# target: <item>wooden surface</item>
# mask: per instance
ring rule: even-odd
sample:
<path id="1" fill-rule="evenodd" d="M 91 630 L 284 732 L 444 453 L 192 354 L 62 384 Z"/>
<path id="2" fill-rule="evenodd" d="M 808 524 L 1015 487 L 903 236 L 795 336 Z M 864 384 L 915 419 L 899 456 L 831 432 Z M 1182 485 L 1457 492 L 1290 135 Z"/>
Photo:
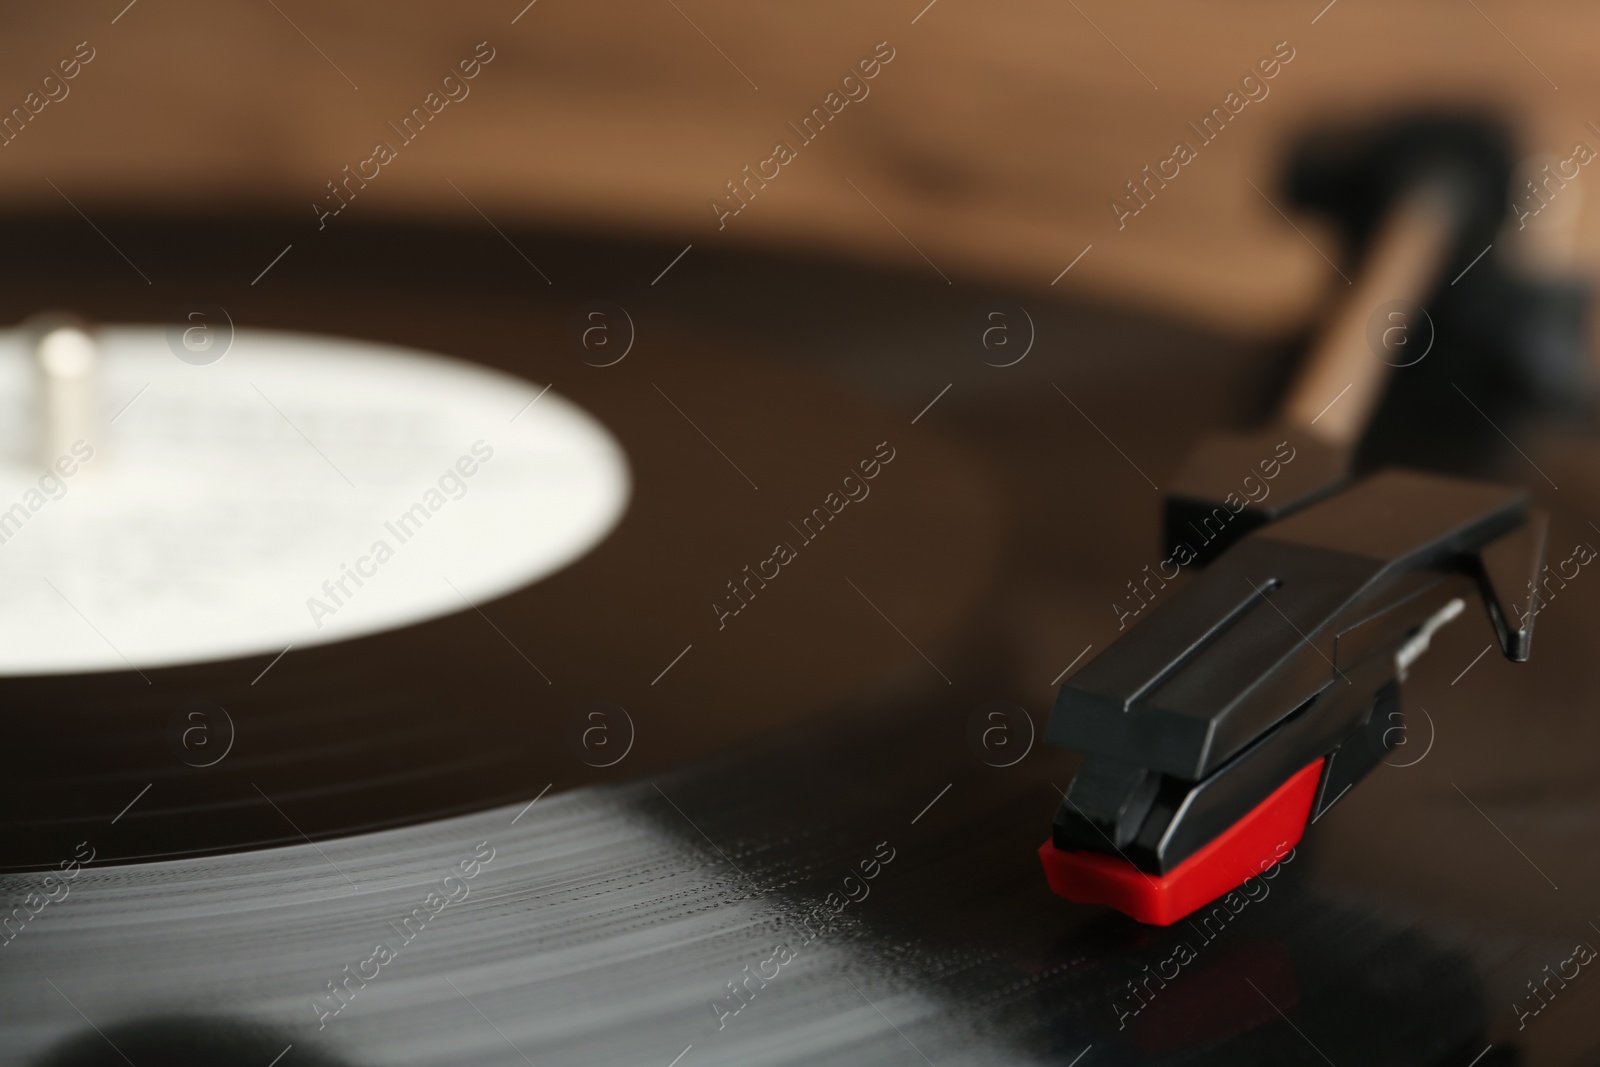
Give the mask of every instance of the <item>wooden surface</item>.
<path id="1" fill-rule="evenodd" d="M 1591 119 L 1600 10 L 1566 0 L 1525 7 L 1498 0 L 1193 4 L 949 0 L 785 5 L 709 0 L 562 0 L 314 5 L 303 0 L 97 0 L 14 15 L 0 43 L 0 108 L 13 108 L 82 40 L 96 56 L 0 153 L 0 194 L 8 211 L 61 211 L 156 203 L 182 211 L 234 207 L 289 214 L 284 241 L 313 254 L 319 226 L 311 204 L 383 137 L 481 40 L 495 51 L 462 100 L 447 106 L 328 226 L 405 214 L 465 220 L 648 232 L 698 247 L 775 243 L 899 262 L 958 280 L 984 277 L 1042 289 L 1089 245 L 1093 246 L 1056 289 L 1177 312 L 1246 333 L 1281 327 L 1340 280 L 1309 242 L 1337 259 L 1334 237 L 1304 219 L 1298 235 L 1250 185 L 1275 198 L 1276 156 L 1286 138 L 1317 114 L 1368 112 L 1421 101 L 1480 102 L 1517 120 L 1529 149 L 1565 158 L 1579 139 L 1600 147 Z M 720 230 L 710 202 L 747 163 L 755 167 L 796 124 L 885 40 L 895 57 L 747 207 Z M 1213 143 L 1200 147 L 1189 130 L 1283 40 L 1295 55 Z M 1167 158 L 1180 138 L 1196 143 L 1198 156 L 1120 231 L 1108 203 L 1145 166 Z M 1578 258 L 1600 250 L 1600 226 L 1587 211 L 1576 216 Z"/>

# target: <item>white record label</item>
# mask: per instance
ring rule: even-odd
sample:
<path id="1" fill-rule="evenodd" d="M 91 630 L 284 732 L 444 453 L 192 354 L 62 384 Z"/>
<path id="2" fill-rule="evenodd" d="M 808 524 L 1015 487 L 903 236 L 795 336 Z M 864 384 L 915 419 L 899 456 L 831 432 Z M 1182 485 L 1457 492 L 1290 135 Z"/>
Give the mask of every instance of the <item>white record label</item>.
<path id="1" fill-rule="evenodd" d="M 48 407 L 29 343 L 20 331 L 0 331 L 0 675 L 121 670 L 277 652 L 390 629 L 469 608 L 546 576 L 590 551 L 619 521 L 629 497 L 628 466 L 620 444 L 595 418 L 540 385 L 463 361 L 394 347 L 318 336 L 240 329 L 223 359 L 201 366 L 178 359 L 160 327 L 115 326 L 101 329 L 90 413 L 69 445 L 47 431 Z"/>

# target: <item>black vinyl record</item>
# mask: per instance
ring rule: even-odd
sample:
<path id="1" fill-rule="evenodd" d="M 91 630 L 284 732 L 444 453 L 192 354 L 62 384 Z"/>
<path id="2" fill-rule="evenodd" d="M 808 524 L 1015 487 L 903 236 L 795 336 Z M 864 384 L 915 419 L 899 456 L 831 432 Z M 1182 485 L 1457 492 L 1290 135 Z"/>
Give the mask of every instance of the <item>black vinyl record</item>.
<path id="1" fill-rule="evenodd" d="M 1278 348 L 1031 293 L 811 262 L 695 250 L 653 286 L 676 247 L 572 235 L 512 234 L 555 280 L 549 285 L 492 232 L 354 226 L 293 252 L 255 287 L 249 281 L 282 240 L 274 221 L 184 220 L 204 256 L 174 255 L 151 220 L 103 221 L 153 279 L 154 297 L 70 218 L 20 227 L 11 240 L 33 266 L 0 296 L 11 320 L 60 307 L 102 322 L 151 322 L 188 300 L 226 308 L 235 323 L 410 344 L 545 382 L 605 424 L 627 451 L 634 496 L 616 530 L 565 569 L 493 600 L 415 625 L 289 652 L 144 670 L 7 677 L 2 890 L 15 907 L 0 946 L 0 1042 L 16 1063 L 521 1064 L 1053 1063 L 1502 1065 L 1588 1062 L 1584 978 L 1540 984 L 1594 935 L 1583 902 L 1600 884 L 1591 857 L 1594 683 L 1585 663 L 1600 617 L 1578 579 L 1546 615 L 1528 668 L 1475 657 L 1491 635 L 1475 615 L 1441 632 L 1406 682 L 1405 745 L 1313 827 L 1291 860 L 1231 904 L 1162 930 L 1050 894 L 1036 852 L 1076 759 L 1039 742 L 1057 684 L 1120 633 L 1117 601 L 1158 551 L 1160 487 L 1198 432 L 1259 417 L 1282 365 Z M 1560 484 L 1553 544 L 1585 539 L 1581 502 L 1600 492 L 1584 432 L 1531 426 L 1519 441 Z M 172 716 L 195 703 L 226 709 L 233 747 L 208 767 L 174 749 Z M 635 334 L 620 362 L 582 346 L 596 310 Z M 787 540 L 796 556 L 773 579 L 742 585 Z M 877 460 L 869 495 L 839 507 L 847 482 Z M 813 540 L 802 527 L 816 507 L 830 516 Z"/>

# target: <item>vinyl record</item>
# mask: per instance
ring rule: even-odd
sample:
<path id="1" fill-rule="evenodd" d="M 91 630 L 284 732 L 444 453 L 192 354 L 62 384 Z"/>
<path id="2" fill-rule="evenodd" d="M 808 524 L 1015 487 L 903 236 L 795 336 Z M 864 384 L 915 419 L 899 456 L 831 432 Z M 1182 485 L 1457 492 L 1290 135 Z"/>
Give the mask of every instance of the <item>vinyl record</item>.
<path id="1" fill-rule="evenodd" d="M 211 364 L 172 358 L 184 375 L 249 362 L 257 330 L 296 335 L 328 357 L 330 336 L 456 359 L 502 386 L 479 432 L 375 460 L 275 400 L 287 381 L 253 377 L 271 455 L 332 509 L 390 461 L 400 473 L 377 526 L 409 510 L 472 445 L 554 406 L 626 458 L 627 503 L 540 576 L 438 613 L 334 640 L 217 658 L 106 669 L 11 671 L 0 685 L 7 709 L 0 1041 L 16 1063 L 625 1064 L 1426 1064 L 1450 1067 L 1579 1062 L 1589 1050 L 1581 978 L 1538 998 L 1527 982 L 1575 961 L 1583 895 L 1598 886 L 1584 837 L 1594 817 L 1590 652 L 1599 617 L 1580 576 L 1540 622 L 1538 650 L 1526 670 L 1482 655 L 1489 624 L 1470 614 L 1438 633 L 1405 682 L 1404 747 L 1322 817 L 1273 876 L 1169 929 L 1051 894 L 1036 853 L 1077 758 L 1038 743 L 1058 684 L 1118 636 L 1129 585 L 1159 553 L 1159 487 L 1202 430 L 1253 420 L 1278 362 L 1274 347 L 1035 295 L 813 262 L 708 254 L 667 293 L 648 284 L 677 248 L 517 232 L 515 242 L 571 274 L 508 281 L 497 236 L 413 228 L 353 230 L 249 286 L 271 228 L 231 220 L 193 231 L 216 255 L 206 269 L 141 251 L 156 223 L 110 222 L 180 307 L 226 308 L 241 346 Z M 17 229 L 34 269 L 6 290 L 15 321 L 61 306 L 101 324 L 108 362 L 121 323 L 152 323 L 148 295 L 84 266 L 65 222 Z M 1518 441 L 1569 497 L 1535 491 L 1557 514 L 1551 544 L 1582 542 L 1596 444 L 1583 431 L 1542 425 Z M 0 565 L 94 491 L 78 478 L 130 452 L 112 436 L 0 549 Z M 301 611 L 354 558 L 336 553 L 262 602 Z M 981 340 L 997 313 L 1038 333 L 1026 357 L 1001 359 Z M 506 446 L 428 524 L 495 497 L 489 482 Z M 122 414 L 136 380 L 96 409 L 132 435 L 155 383 Z M 379 570 L 371 589 L 348 582 L 334 620 L 400 572 Z M 108 646 L 154 647 L 162 638 L 100 627 Z M 584 331 L 602 323 L 625 351 L 583 346 Z M 442 555 L 445 578 L 484 563 Z M 530 567 L 516 536 L 487 538 Z M 284 530 L 332 517 L 289 510 Z M 359 406 L 359 381 L 334 399 Z"/>

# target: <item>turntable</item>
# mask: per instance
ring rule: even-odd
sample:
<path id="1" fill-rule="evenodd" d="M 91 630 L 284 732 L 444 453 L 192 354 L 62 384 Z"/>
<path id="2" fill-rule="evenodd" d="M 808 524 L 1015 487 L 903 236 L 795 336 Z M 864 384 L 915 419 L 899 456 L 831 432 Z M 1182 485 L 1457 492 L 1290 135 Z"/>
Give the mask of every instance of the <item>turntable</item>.
<path id="1" fill-rule="evenodd" d="M 1525 128 L 1480 108 L 1439 106 L 1280 122 L 1252 209 L 1330 283 L 1316 301 L 1267 290 L 1212 314 L 1165 313 L 1100 297 L 1128 250 L 1085 238 L 1043 276 L 928 253 L 866 187 L 847 194 L 898 248 L 896 257 L 788 237 L 821 134 L 737 222 L 637 226 L 627 213 L 511 219 L 458 183 L 455 221 L 419 209 L 414 175 L 527 69 L 513 44 L 434 48 L 479 68 L 375 179 L 317 210 L 224 197 L 202 207 L 100 197 L 10 218 L 0 366 L 0 672 L 7 759 L 0 780 L 0 1049 L 15 1064 L 948 1064 L 1564 1064 L 1596 1061 L 1587 1014 L 1600 873 L 1585 847 L 1597 817 L 1590 650 L 1600 623 L 1587 576 L 1600 539 L 1587 280 L 1554 249 L 1581 185 L 1569 176 L 1529 230 Z M 825 120 L 847 159 L 869 150 L 846 139 L 922 60 L 891 36 L 874 73 L 829 61 L 865 87 Z M 18 154 L 124 70 L 111 38 L 91 36 L 97 55 L 7 149 Z M 349 91 L 298 9 L 266 13 L 340 91 L 423 100 L 358 76 Z M 1291 80 L 1326 58 L 1299 48 L 1236 128 L 1295 107 Z M 668 7 L 664 16 L 741 88 L 718 27 Z M 1146 230 L 1191 194 L 1176 181 L 1128 229 Z M 936 199 L 961 183 L 929 163 L 921 172 Z M 1103 47 L 1109 15 L 1073 14 Z M 493 15 L 522 31 L 545 10 Z"/>

